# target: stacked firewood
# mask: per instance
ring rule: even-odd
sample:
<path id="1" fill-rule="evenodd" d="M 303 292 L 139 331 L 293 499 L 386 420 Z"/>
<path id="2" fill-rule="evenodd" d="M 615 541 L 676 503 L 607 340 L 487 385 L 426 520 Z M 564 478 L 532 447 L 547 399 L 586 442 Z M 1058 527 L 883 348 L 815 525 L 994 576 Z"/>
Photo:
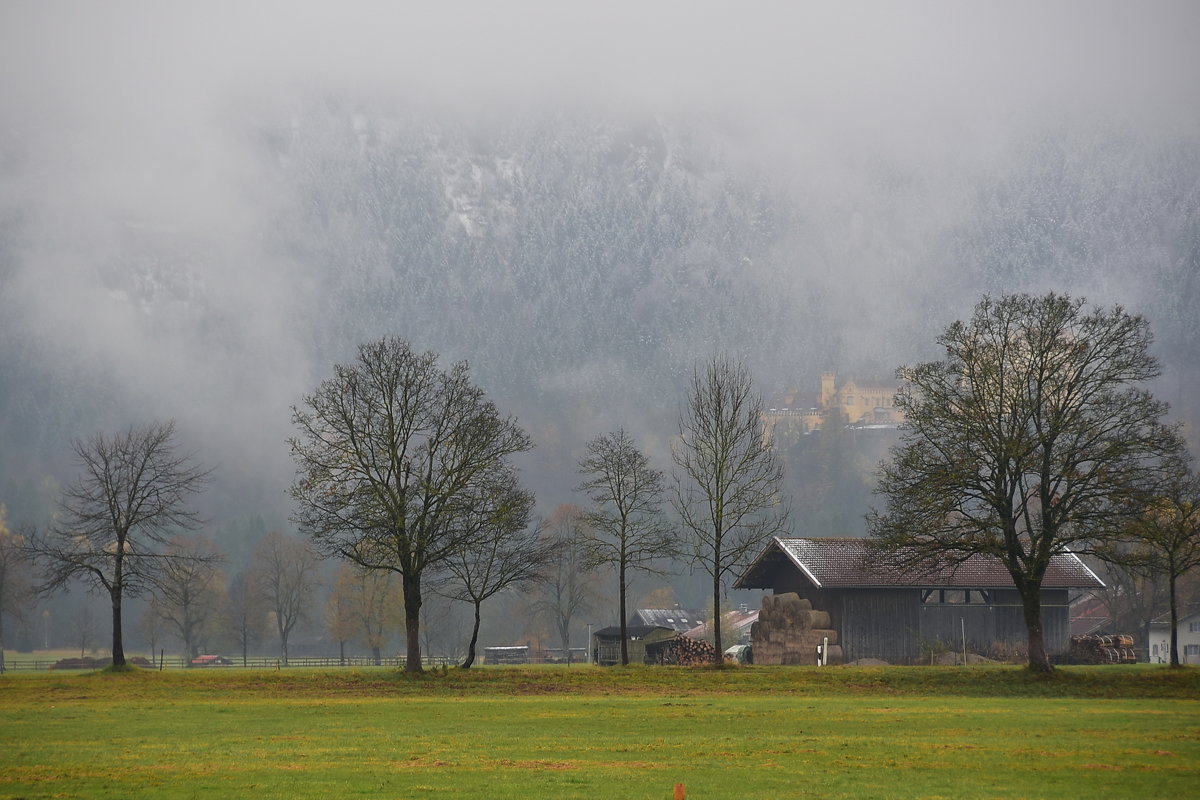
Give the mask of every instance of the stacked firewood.
<path id="1" fill-rule="evenodd" d="M 791 664 L 816 665 L 819 659 L 818 648 L 828 642 L 827 664 L 841 663 L 843 658 L 836 631 L 830 628 L 830 617 L 827 612 L 813 609 L 810 600 L 800 598 L 795 592 L 778 595 L 764 595 L 758 619 L 751 627 L 754 663 L 768 665 Z"/>
<path id="2" fill-rule="evenodd" d="M 1121 664 L 1138 663 L 1132 635 L 1091 635 L 1071 636 L 1069 658 L 1072 663 L 1091 664 Z"/>
<path id="3" fill-rule="evenodd" d="M 670 662 L 677 665 L 686 666 L 698 666 L 715 663 L 716 659 L 716 646 L 709 641 L 689 638 L 678 632 L 672 640 L 670 650 Z"/>

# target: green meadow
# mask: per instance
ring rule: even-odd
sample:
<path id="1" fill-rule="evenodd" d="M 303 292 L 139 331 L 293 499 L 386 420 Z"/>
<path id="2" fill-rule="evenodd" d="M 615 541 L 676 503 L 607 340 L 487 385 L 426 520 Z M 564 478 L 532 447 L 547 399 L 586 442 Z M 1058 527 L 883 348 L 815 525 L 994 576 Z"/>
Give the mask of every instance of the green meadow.
<path id="1" fill-rule="evenodd" d="M 475 668 L 409 677 L 387 669 L 250 671 L 234 670 L 101 673 L 19 673 L 0 676 L 0 797 L 11 798 L 554 798 L 672 798 L 675 784 L 684 783 L 687 798 L 1047 798 L 1191 797 L 1200 783 L 1200 670 L 1141 667 L 1065 667 L 1052 679 L 1035 679 L 1017 667 L 813 668 L 744 667 L 724 670 L 667 668 Z"/>

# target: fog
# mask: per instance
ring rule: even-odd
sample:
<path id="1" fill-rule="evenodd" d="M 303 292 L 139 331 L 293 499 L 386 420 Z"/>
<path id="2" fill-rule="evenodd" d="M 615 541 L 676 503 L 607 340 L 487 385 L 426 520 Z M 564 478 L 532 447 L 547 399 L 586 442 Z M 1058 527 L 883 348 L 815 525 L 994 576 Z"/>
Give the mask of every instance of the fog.
<path id="1" fill-rule="evenodd" d="M 725 348 L 750 361 L 761 391 L 814 383 L 820 370 L 888 376 L 896 365 L 934 356 L 933 335 L 987 292 L 1060 290 L 1149 315 L 1164 346 L 1168 398 L 1187 419 L 1199 373 L 1195 343 L 1200 117 L 1200 5 L 1181 2 L 953 3 L 461 3 L 433 10 L 388 3 L 7 2 L 0 11 L 0 361 L 1 475 L 11 487 L 69 475 L 69 438 L 150 418 L 176 417 L 187 444 L 218 473 L 208 515 L 288 514 L 290 407 L 362 339 L 391 333 L 470 365 L 500 406 L 528 424 L 539 448 L 525 466 L 543 511 L 570 500 L 570 466 L 588 436 L 624 424 L 663 462 L 683 379 L 696 361 Z M 606 261 L 604 231 L 630 228 L 615 211 L 584 238 L 556 228 L 553 268 L 527 274 L 537 208 L 553 208 L 559 184 L 574 187 L 571 204 L 616 195 L 637 166 L 626 151 L 646 155 L 660 184 L 623 208 L 665 210 L 671 186 L 694 216 L 670 246 L 656 233 Z M 632 316 L 601 331 L 589 317 L 568 335 L 557 330 L 593 299 Z M 415 197 L 407 212 L 433 232 L 419 236 L 386 209 Z M 425 273 L 409 264 L 408 235 L 432 254 Z M 737 223 L 719 237 L 704 224 L 715 208 Z M 379 189 L 380 165 L 415 173 Z M 522 205 L 535 175 L 544 205 Z M 585 272 L 562 260 L 574 252 L 593 259 Z M 599 297 L 595 286 L 628 286 L 629 294 Z M 1064 207 L 1076 217 L 1043 230 Z"/>

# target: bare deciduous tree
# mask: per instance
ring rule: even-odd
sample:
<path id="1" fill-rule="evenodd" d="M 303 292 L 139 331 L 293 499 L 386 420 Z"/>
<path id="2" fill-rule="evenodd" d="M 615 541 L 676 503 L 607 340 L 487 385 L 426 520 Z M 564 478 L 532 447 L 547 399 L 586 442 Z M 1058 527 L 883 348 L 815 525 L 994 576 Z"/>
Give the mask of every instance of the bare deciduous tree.
<path id="1" fill-rule="evenodd" d="M 762 430 L 762 400 L 754 391 L 747 367 L 727 357 L 716 357 L 703 368 L 693 371 L 688 400 L 679 413 L 679 438 L 673 446 L 674 471 L 672 501 L 691 540 L 693 562 L 700 565 L 712 579 L 712 606 L 716 615 L 722 607 L 722 589 L 726 576 L 743 568 L 760 549 L 767 538 L 786 529 L 788 517 L 779 493 L 783 473 Z M 712 625 L 717 663 L 723 656 L 721 625 Z"/>
<path id="2" fill-rule="evenodd" d="M 1118 551 L 1114 559 L 1145 576 L 1160 576 L 1166 580 L 1170 625 L 1170 667 L 1179 667 L 1178 636 L 1178 582 L 1185 575 L 1200 566 L 1200 476 L 1192 470 L 1189 453 L 1182 452 L 1168 463 L 1168 475 L 1151 501 L 1138 516 L 1131 520 L 1128 529 L 1132 546 L 1123 552 Z"/>
<path id="3" fill-rule="evenodd" d="M 440 570 L 469 542 L 470 520 L 490 516 L 490 494 L 477 490 L 507 468 L 508 457 L 531 449 L 531 441 L 512 418 L 502 418 L 483 392 L 471 383 L 465 362 L 456 364 L 447 371 L 439 370 L 435 353 L 416 354 L 406 342 L 392 337 L 360 346 L 356 362 L 335 366 L 335 374 L 304 400 L 305 410 L 294 409 L 293 420 L 301 434 L 289 441 L 299 474 L 291 492 L 299 505 L 297 519 L 325 554 L 344 558 L 368 569 L 390 570 L 401 576 L 406 619 L 407 671 L 421 672 L 420 612 L 423 599 L 422 581 L 428 573 Z"/>
<path id="4" fill-rule="evenodd" d="M 551 517 L 538 526 L 539 534 L 550 550 L 550 556 L 543 573 L 541 594 L 532 606 L 536 612 L 549 618 L 559 636 L 567 661 L 571 662 L 570 639 L 570 627 L 577 615 L 594 607 L 596 591 L 596 576 L 587 556 L 588 529 L 585 515 L 579 507 L 572 504 L 565 504 L 557 507 Z"/>
<path id="5" fill-rule="evenodd" d="M 1068 550 L 1085 551 L 1120 526 L 1115 523 L 1143 504 L 1161 477 L 1158 465 L 1180 446 L 1175 431 L 1159 422 L 1166 407 L 1137 385 L 1158 375 L 1158 364 L 1149 351 L 1151 335 L 1146 321 L 1119 308 L 1086 310 L 1083 301 L 1053 294 L 1040 297 L 1021 295 L 982 299 L 969 322 L 956 321 L 938 338 L 946 359 L 898 370 L 905 385 L 896 399 L 907 420 L 900 443 L 882 467 L 877 491 L 887 500 L 886 513 L 872 512 L 868 525 L 892 558 L 911 568 L 958 564 L 976 554 L 992 555 L 1004 564 L 1021 598 L 1028 635 L 1029 670 L 1045 674 L 1053 670 L 1045 645 L 1041 616 L 1041 582 L 1052 557 Z"/>
<path id="6" fill-rule="evenodd" d="M 248 653 L 262 638 L 266 612 L 261 590 L 255 584 L 256 578 L 252 566 L 234 575 L 227 586 L 222 614 L 222 627 L 233 639 L 241 650 L 243 666 L 248 666 Z"/>
<path id="7" fill-rule="evenodd" d="M 214 554 L 212 543 L 206 539 L 179 538 L 171 542 L 164 553 L 161 574 L 156 582 L 157 612 L 179 638 L 182 644 L 185 662 L 199 655 L 197 648 L 202 632 L 221 600 L 221 575 L 218 558 Z"/>
<path id="8" fill-rule="evenodd" d="M 358 632 L 358 619 L 355 608 L 354 585 L 357 576 L 349 564 L 342 563 L 335 574 L 332 589 L 326 602 L 324 618 L 326 630 L 339 647 L 339 664 L 345 666 L 345 646 Z"/>
<path id="9" fill-rule="evenodd" d="M 319 584 L 316 556 L 306 541 L 271 530 L 263 538 L 256 549 L 253 559 L 253 574 L 263 606 L 273 616 L 280 641 L 282 661 L 286 666 L 289 658 L 289 638 L 298 623 L 307 617 L 312 593 Z"/>
<path id="10" fill-rule="evenodd" d="M 4 648 L 4 621 L 6 613 L 10 618 L 19 619 L 23 610 L 31 597 L 32 586 L 27 577 L 28 559 L 25 549 L 25 538 L 6 526 L 4 505 L 0 505 L 0 675 L 5 671 Z"/>
<path id="11" fill-rule="evenodd" d="M 621 664 L 628 665 L 627 620 L 628 571 L 637 570 L 662 574 L 655 562 L 678 555 L 680 549 L 677 535 L 662 515 L 663 473 L 651 467 L 648 458 L 639 450 L 626 432 L 621 429 L 615 432 L 598 436 L 587 443 L 587 453 L 579 464 L 579 472 L 586 477 L 577 490 L 586 493 L 592 504 L 586 513 L 592 535 L 587 544 L 588 557 L 593 564 L 615 566 L 617 575 L 619 618 L 621 638 Z"/>
<path id="12" fill-rule="evenodd" d="M 481 620 L 481 606 L 485 601 L 506 589 L 530 584 L 540 579 L 552 550 L 529 525 L 534 500 L 532 495 L 519 487 L 515 473 L 510 471 L 501 475 L 497 485 L 483 488 L 498 497 L 488 505 L 495 510 L 487 517 L 475 517 L 466 522 L 474 529 L 467 535 L 471 542 L 448 560 L 447 567 L 455 579 L 444 593 L 449 597 L 471 603 L 474 615 L 471 635 L 462 668 L 469 668 L 474 664 Z"/>
<path id="13" fill-rule="evenodd" d="M 73 580 L 82 580 L 91 590 L 104 593 L 110 598 L 112 614 L 112 658 L 114 666 L 125 666 L 122 621 L 122 600 L 140 595 L 156 585 L 165 564 L 160 550 L 177 531 L 194 528 L 200 521 L 188 502 L 207 482 L 210 472 L 195 465 L 192 456 L 177 453 L 174 421 L 131 428 L 112 437 L 101 434 L 72 442 L 82 474 L 64 492 L 58 521 L 46 536 L 36 536 L 31 549 L 44 568 L 44 580 L 39 588 L 45 592 L 66 588 Z"/>
<path id="14" fill-rule="evenodd" d="M 93 605 L 85 601 L 79 604 L 70 620 L 70 629 L 74 642 L 78 643 L 81 659 L 85 658 L 88 650 L 94 647 L 96 633 L 97 621 Z"/>
<path id="15" fill-rule="evenodd" d="M 342 563 L 337 571 L 334 586 L 327 605 L 327 626 L 342 647 L 346 641 L 357 639 L 371 650 L 374 662 L 378 665 L 382 659 L 382 649 L 390 634 L 399 628 L 403 620 L 403 604 L 394 573 L 380 570 L 366 570 L 353 564 Z"/>
<path id="16" fill-rule="evenodd" d="M 157 662 L 159 657 L 159 646 L 165 634 L 165 624 L 161 612 L 161 600 L 156 596 L 151 596 L 145 605 L 137 624 L 137 630 L 144 642 L 148 644 L 152 662 Z"/>

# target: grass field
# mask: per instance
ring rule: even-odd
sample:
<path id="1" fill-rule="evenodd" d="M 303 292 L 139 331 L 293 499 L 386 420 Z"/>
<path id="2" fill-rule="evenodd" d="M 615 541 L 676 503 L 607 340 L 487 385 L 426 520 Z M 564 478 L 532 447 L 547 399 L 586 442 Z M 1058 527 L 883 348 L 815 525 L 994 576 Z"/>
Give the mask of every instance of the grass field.
<path id="1" fill-rule="evenodd" d="M 414 678 L 383 669 L 266 672 L 234 670 L 70 674 L 9 674 L 0 679 L 0 797 L 163 798 L 221 797 L 284 798 L 671 798 L 675 783 L 685 783 L 688 798 L 891 797 L 1095 798 L 1193 796 L 1200 779 L 1200 671 L 1143 667 L 1062 669 L 1054 680 L 1035 680 L 1016 668 L 743 668 L 723 670 L 556 668 L 458 669 Z"/>

